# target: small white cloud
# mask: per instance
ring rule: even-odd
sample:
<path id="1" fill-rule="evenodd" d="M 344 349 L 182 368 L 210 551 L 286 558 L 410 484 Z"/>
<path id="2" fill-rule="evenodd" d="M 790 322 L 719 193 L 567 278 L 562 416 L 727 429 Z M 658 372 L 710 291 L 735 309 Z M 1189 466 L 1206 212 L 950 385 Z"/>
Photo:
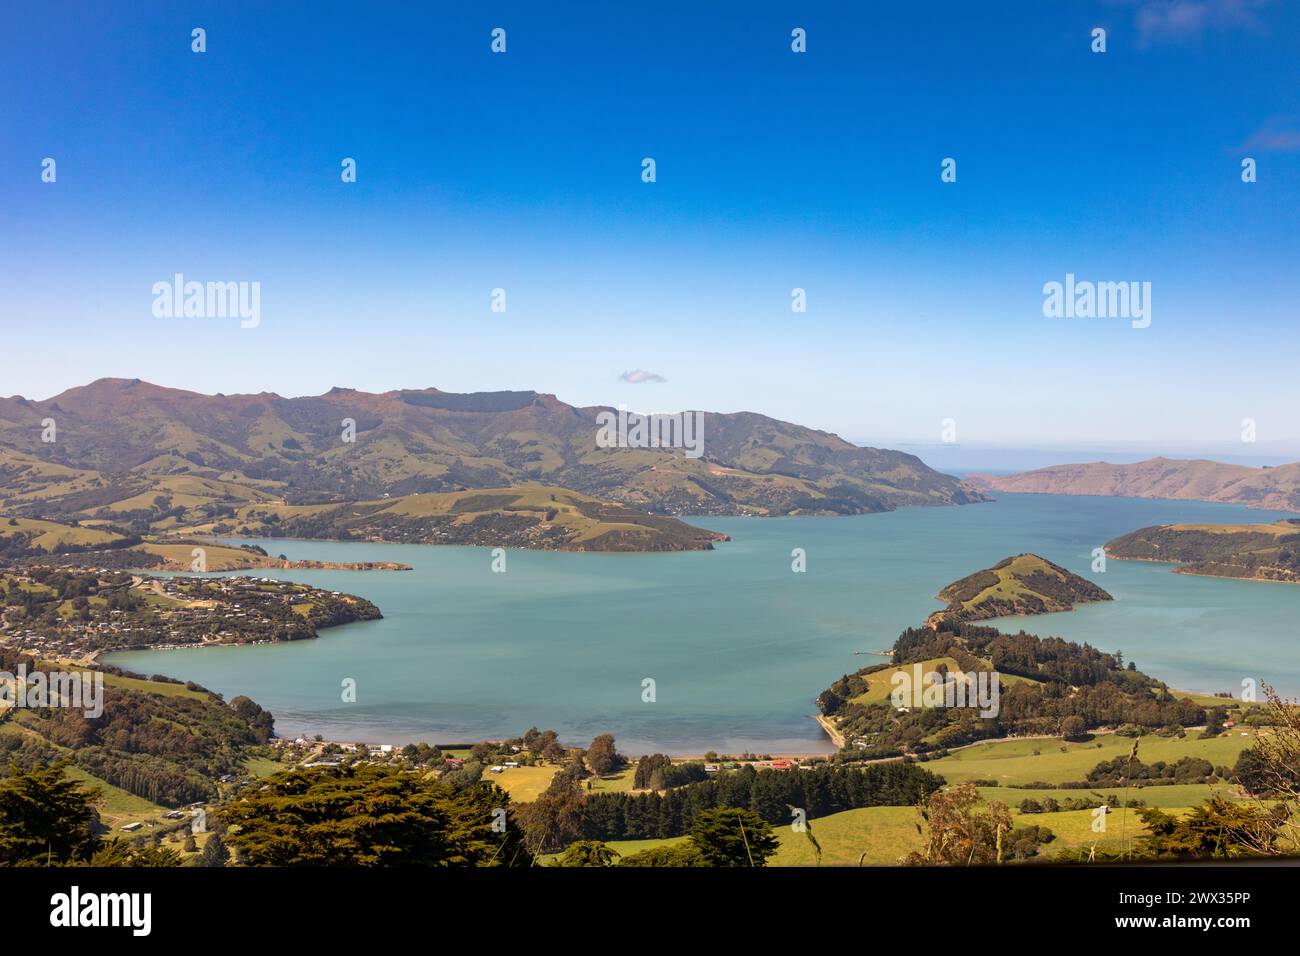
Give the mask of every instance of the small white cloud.
<path id="1" fill-rule="evenodd" d="M 1271 127 L 1267 127 L 1256 132 L 1247 140 L 1241 149 L 1252 151 L 1256 150 L 1286 152 L 1293 152 L 1300 151 L 1300 130 Z"/>
<path id="2" fill-rule="evenodd" d="M 656 373 L 644 370 L 637 369 L 626 371 L 619 377 L 621 381 L 632 384 L 653 383 L 665 383 L 667 379 Z"/>
<path id="3" fill-rule="evenodd" d="M 1139 46 L 1145 46 L 1155 42 L 1178 42 L 1198 38 L 1209 29 L 1244 28 L 1258 30 L 1261 24 L 1255 13 L 1266 5 L 1269 0 L 1138 0 L 1136 22 Z"/>

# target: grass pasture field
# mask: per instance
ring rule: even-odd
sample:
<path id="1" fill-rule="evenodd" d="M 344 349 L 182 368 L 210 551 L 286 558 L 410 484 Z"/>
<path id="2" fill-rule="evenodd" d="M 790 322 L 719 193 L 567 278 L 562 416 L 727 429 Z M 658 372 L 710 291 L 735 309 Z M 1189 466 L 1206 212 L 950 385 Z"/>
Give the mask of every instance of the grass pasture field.
<path id="1" fill-rule="evenodd" d="M 808 821 L 808 827 L 821 848 L 820 865 L 841 867 L 872 866 L 893 866 L 909 852 L 923 848 L 924 838 L 917 828 L 920 817 L 915 807 L 871 807 L 844 811 Z M 789 824 L 773 827 L 781 847 L 769 861 L 768 866 L 803 867 L 818 865 L 817 853 L 806 832 L 796 832 Z M 1017 818 L 1017 824 L 1039 823 L 1050 826 L 1044 818 L 1069 818 L 1080 816 L 1082 821 L 1068 820 L 1068 846 L 1082 845 L 1085 834 L 1091 835 L 1089 810 L 1073 813 L 1039 814 Z M 624 856 L 658 847 L 675 845 L 689 839 L 683 836 L 665 839 L 610 841 L 607 845 Z M 1058 841 L 1065 841 L 1065 837 L 1058 833 Z M 550 855 L 542 861 L 547 862 L 556 855 Z M 1056 848 L 1056 841 L 1048 847 Z"/>
<path id="2" fill-rule="evenodd" d="M 247 773 L 256 778 L 263 779 L 290 768 L 285 764 L 273 759 L 262 757 L 252 757 L 245 761 L 244 768 Z"/>
<path id="3" fill-rule="evenodd" d="M 72 526 L 42 519 L 6 517 L 0 520 L 0 538 L 6 538 L 20 533 L 29 536 L 29 546 L 41 548 L 52 553 L 59 546 L 74 546 L 78 548 L 104 547 L 125 539 L 120 534 L 91 527 Z"/>
<path id="4" fill-rule="evenodd" d="M 208 572 L 215 572 L 246 569 L 259 563 L 260 556 L 241 549 L 210 543 L 198 545 L 188 543 L 182 544 L 170 544 L 159 542 L 145 541 L 138 549 L 165 559 L 169 568 L 189 570 L 194 559 L 193 552 L 197 546 L 204 550 L 205 567 Z"/>
<path id="5" fill-rule="evenodd" d="M 200 700 L 207 700 L 210 696 L 207 692 L 191 689 L 183 683 L 173 683 L 169 681 L 157 681 L 144 678 L 128 677 L 104 672 L 104 686 L 145 693 L 183 697 Z M 88 668 L 76 661 L 59 660 L 52 663 L 59 668 L 76 670 L 83 674 L 89 675 L 95 673 L 94 669 Z M 50 666 L 46 663 L 42 662 L 42 666 Z"/>
<path id="6" fill-rule="evenodd" d="M 1216 795 L 1232 801 L 1243 799 L 1232 786 L 1225 784 L 1180 784 L 1176 785 L 1119 788 L 1112 786 L 1083 789 L 1027 789 L 1012 787 L 978 787 L 981 798 L 987 802 L 1000 801 L 1015 811 L 1026 798 L 1041 801 L 1048 798 L 1062 801 L 1071 798 L 1092 798 L 1093 794 L 1099 794 L 1104 798 L 1116 797 L 1119 801 L 1140 800 L 1146 805 L 1168 810 L 1197 805 Z M 1029 814 L 1026 818 L 1044 814 Z"/>
<path id="7" fill-rule="evenodd" d="M 849 703 L 865 705 L 885 703 L 889 701 L 893 687 L 893 675 L 902 672 L 910 675 L 916 665 L 908 664 L 880 670 L 863 676 L 868 682 L 868 690 L 851 698 Z M 945 656 L 920 662 L 920 667 L 923 674 L 932 672 L 942 665 L 951 672 L 960 671 L 961 667 L 954 658 Z"/>
<path id="8" fill-rule="evenodd" d="M 164 813 L 168 812 L 166 808 L 107 783 L 70 764 L 65 771 L 66 776 L 89 787 L 97 788 L 101 793 L 101 799 L 97 806 L 102 821 L 116 835 L 123 835 L 120 831 L 122 824 L 152 820 L 161 821 Z"/>
<path id="9" fill-rule="evenodd" d="M 858 866 L 860 858 L 865 866 L 894 865 L 901 856 L 923 844 L 916 828 L 917 810 L 911 807 L 873 807 L 846 811 L 810 821 L 810 829 L 822 847 L 822 866 Z M 796 832 L 788 825 L 773 827 L 781 846 L 769 861 L 768 866 L 813 866 L 817 864 L 816 853 L 805 832 Z M 646 850 L 681 843 L 690 838 L 683 836 L 675 838 L 611 841 L 606 844 L 624 857 Z M 559 854 L 553 854 L 541 859 L 544 864 Z"/>
<path id="10" fill-rule="evenodd" d="M 846 811 L 810 821 L 810 829 L 822 849 L 821 866 L 863 866 L 893 866 L 910 851 L 924 849 L 924 837 L 917 827 L 921 817 L 915 807 L 873 807 Z M 1145 835 L 1146 831 L 1132 809 L 1114 809 L 1107 815 L 1105 833 L 1092 832 L 1093 815 L 1091 810 L 1033 814 L 1013 814 L 1016 827 L 1036 825 L 1048 827 L 1057 837 L 1039 852 L 1047 859 L 1062 851 L 1093 844 L 1112 846 Z M 776 866 L 817 866 L 817 855 L 806 834 L 795 832 L 787 825 L 775 829 L 782 847 L 768 864 Z"/>
<path id="11" fill-rule="evenodd" d="M 809 821 L 809 829 L 821 848 L 820 866 L 852 867 L 861 866 L 892 866 L 913 850 L 924 849 L 924 837 L 917 827 L 921 819 L 915 807 L 871 807 L 845 811 Z M 1114 808 L 1107 814 L 1104 833 L 1093 832 L 1094 814 L 1089 810 L 1033 814 L 1013 814 L 1016 827 L 1038 825 L 1051 829 L 1056 838 L 1041 849 L 1041 854 L 1046 860 L 1066 851 L 1095 844 L 1099 847 L 1118 848 L 1146 835 L 1146 829 L 1131 808 Z M 773 827 L 781 846 L 769 861 L 768 866 L 802 867 L 819 865 L 817 853 L 806 832 L 796 832 L 788 825 Z M 689 838 L 677 837 L 672 839 L 611 841 L 608 845 L 625 856 L 651 848 L 676 844 Z M 1186 805 L 1169 809 L 1173 812 L 1186 811 Z"/>
<path id="12" fill-rule="evenodd" d="M 483 780 L 496 784 L 508 792 L 513 802 L 524 803 L 536 800 L 549 785 L 554 776 L 559 769 L 558 765 L 544 765 L 540 766 L 523 766 L 515 768 L 507 768 L 497 774 L 485 770 Z"/>
<path id="13" fill-rule="evenodd" d="M 822 866 L 869 866 L 891 866 L 910 851 L 922 848 L 923 838 L 917 829 L 919 815 L 916 808 L 887 806 L 849 810 L 808 821 L 808 829 L 820 845 Z M 817 866 L 817 854 L 806 832 L 795 832 L 789 824 L 774 828 L 781 847 L 768 864 L 775 866 Z"/>
<path id="14" fill-rule="evenodd" d="M 1095 845 L 1099 848 L 1116 849 L 1131 848 L 1134 842 L 1148 834 L 1148 830 L 1133 808 L 1112 808 L 1105 814 L 1104 831 L 1094 831 L 1092 826 L 1100 820 L 1092 810 L 1080 810 L 1033 814 L 1014 814 L 1015 826 L 1041 825 L 1052 831 L 1057 838 L 1040 849 L 1041 856 L 1048 859 L 1070 850 Z M 1179 808 L 1166 808 L 1167 812 L 1185 812 L 1187 807 Z"/>
<path id="15" fill-rule="evenodd" d="M 995 779 L 1001 785 L 1040 782 L 1056 784 L 1083 780 L 1098 763 L 1128 754 L 1135 739 L 1106 733 L 1086 742 L 1067 743 L 1057 738 L 999 740 L 955 750 L 949 756 L 927 762 L 926 768 L 941 775 L 950 783 Z M 1228 735 L 1202 740 L 1193 731 L 1185 738 L 1150 736 L 1139 739 L 1138 758 L 1147 765 L 1160 761 L 1173 762 L 1185 756 L 1202 757 L 1216 766 L 1234 765 L 1239 753 L 1254 741 L 1254 731 L 1246 737 L 1235 731 Z"/>
<path id="16" fill-rule="evenodd" d="M 685 841 L 689 837 L 678 837 L 662 839 L 629 840 L 617 841 L 610 841 L 608 845 L 623 856 L 628 856 L 642 851 L 659 847 L 671 846 Z"/>
<path id="17" fill-rule="evenodd" d="M 607 775 L 589 777 L 583 784 L 590 783 L 592 792 L 623 792 L 633 790 L 636 766 L 634 763 L 623 769 Z"/>
<path id="18" fill-rule="evenodd" d="M 207 700 L 210 695 L 203 691 L 191 690 L 184 684 L 124 677 L 111 674 L 105 674 L 105 685 L 149 693 L 160 694 L 164 696 L 175 696 L 201 700 Z"/>
<path id="19" fill-rule="evenodd" d="M 1211 694 L 1187 691 L 1170 690 L 1176 698 L 1189 700 L 1206 708 L 1215 707 L 1231 707 L 1248 708 L 1261 706 L 1261 701 L 1244 701 L 1237 699 L 1219 697 Z"/>

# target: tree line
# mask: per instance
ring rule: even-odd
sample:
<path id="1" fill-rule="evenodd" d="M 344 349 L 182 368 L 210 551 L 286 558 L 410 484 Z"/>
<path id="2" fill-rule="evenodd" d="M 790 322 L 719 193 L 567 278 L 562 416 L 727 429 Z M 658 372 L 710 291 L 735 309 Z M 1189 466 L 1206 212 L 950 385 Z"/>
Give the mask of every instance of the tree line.
<path id="1" fill-rule="evenodd" d="M 808 819 L 859 807 L 914 805 L 943 784 L 942 778 L 909 761 L 859 767 L 824 764 L 811 769 L 783 770 L 743 768 L 662 792 L 594 792 L 582 803 L 580 830 L 583 838 L 595 840 L 660 839 L 688 834 L 700 812 L 718 807 L 745 808 L 772 824 L 789 824 L 795 809 L 802 810 Z"/>

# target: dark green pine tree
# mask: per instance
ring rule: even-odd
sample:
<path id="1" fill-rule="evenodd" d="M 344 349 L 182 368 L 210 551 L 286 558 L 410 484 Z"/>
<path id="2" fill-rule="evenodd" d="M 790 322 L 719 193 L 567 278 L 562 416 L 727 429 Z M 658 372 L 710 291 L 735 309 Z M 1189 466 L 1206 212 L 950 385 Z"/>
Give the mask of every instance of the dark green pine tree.
<path id="1" fill-rule="evenodd" d="M 100 792 L 64 777 L 65 762 L 24 772 L 11 763 L 11 775 L 0 783 L 0 865 L 34 864 L 38 865 L 63 864 L 76 860 L 87 860 L 96 852 L 100 842 L 96 834 L 98 815 L 93 806 Z"/>
<path id="2" fill-rule="evenodd" d="M 197 864 L 202 867 L 226 867 L 230 858 L 230 853 L 220 833 L 213 832 L 205 843 Z"/>
<path id="3" fill-rule="evenodd" d="M 779 844 L 770 825 L 754 812 L 743 808 L 721 807 L 702 811 L 696 815 L 689 839 L 697 846 L 707 865 L 723 867 L 757 867 L 766 865 L 766 861 L 778 850 Z"/>

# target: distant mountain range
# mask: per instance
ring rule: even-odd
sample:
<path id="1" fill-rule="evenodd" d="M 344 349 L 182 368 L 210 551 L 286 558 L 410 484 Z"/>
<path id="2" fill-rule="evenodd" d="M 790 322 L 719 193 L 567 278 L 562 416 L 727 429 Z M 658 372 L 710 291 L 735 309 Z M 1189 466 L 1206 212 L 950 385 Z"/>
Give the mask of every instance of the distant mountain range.
<path id="1" fill-rule="evenodd" d="M 1092 463 L 1059 465 L 1011 475 L 972 474 L 966 480 L 983 488 L 1001 492 L 1113 496 L 1238 503 L 1261 509 L 1300 511 L 1300 462 L 1272 467 L 1256 468 L 1207 460 L 1181 460 L 1159 457 L 1131 464 Z"/>
<path id="2" fill-rule="evenodd" d="M 552 396 L 524 390 L 459 394 L 430 389 L 370 393 L 338 388 L 316 397 L 286 398 L 270 393 L 212 396 L 125 379 L 102 379 L 43 401 L 0 397 L 0 508 L 5 514 L 76 521 L 109 521 L 140 533 L 193 533 L 225 524 L 248 527 L 251 507 L 290 507 L 368 501 L 375 512 L 383 501 L 419 494 L 528 487 L 581 492 L 587 515 L 626 526 L 629 511 L 662 515 L 859 514 L 915 505 L 954 505 L 989 500 L 971 484 L 934 471 L 909 453 L 854 446 L 832 434 L 750 413 L 705 413 L 702 457 L 688 457 L 681 448 L 599 448 L 597 416 L 607 408 L 571 406 Z M 666 546 L 708 547 L 708 540 L 666 525 L 641 529 Z M 572 525 L 573 533 L 610 542 L 629 535 L 604 536 L 606 529 Z M 355 423 L 355 441 L 344 440 L 345 420 Z M 341 513 L 330 520 L 339 527 L 355 522 Z M 532 539 L 549 532 L 543 528 L 525 532 Z M 42 441 L 52 421 L 54 442 Z M 402 541 L 408 529 L 388 528 Z M 604 500 L 625 509 L 597 507 Z"/>

